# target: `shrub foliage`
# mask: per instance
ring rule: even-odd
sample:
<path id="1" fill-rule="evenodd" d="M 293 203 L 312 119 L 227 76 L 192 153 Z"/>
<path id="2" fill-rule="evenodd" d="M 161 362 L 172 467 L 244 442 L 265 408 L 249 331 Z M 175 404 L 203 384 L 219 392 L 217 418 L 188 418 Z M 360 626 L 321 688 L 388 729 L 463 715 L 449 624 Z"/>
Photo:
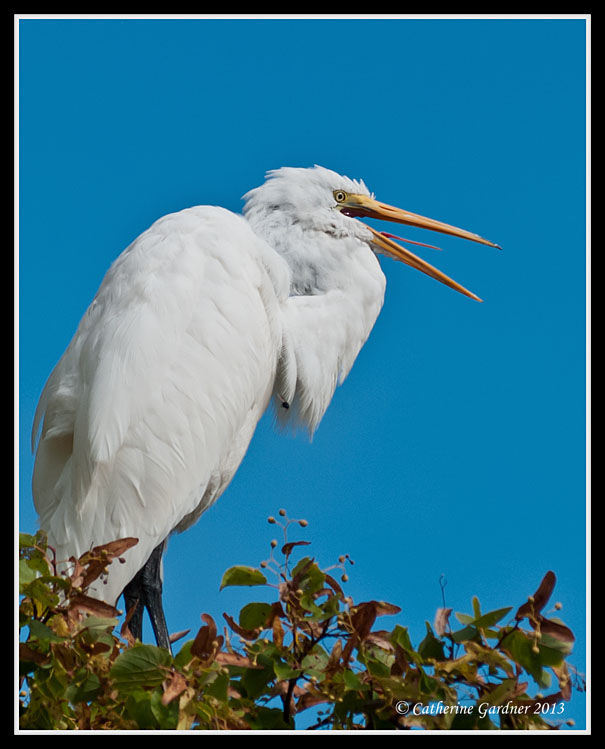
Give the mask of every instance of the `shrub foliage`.
<path id="1" fill-rule="evenodd" d="M 565 706 L 574 688 L 583 689 L 583 681 L 567 662 L 575 637 L 559 619 L 542 615 L 555 586 L 555 575 L 548 571 L 535 593 L 513 612 L 513 606 L 483 613 L 477 598 L 472 600 L 472 613 L 455 613 L 445 606 L 439 610 L 421 642 L 414 646 L 407 628 L 398 624 L 389 629 L 386 621 L 401 610 L 394 604 L 373 600 L 355 604 L 343 589 L 351 559 L 345 554 L 331 567 L 323 570 L 312 556 L 305 555 L 309 541 L 288 541 L 288 529 L 306 525 L 306 521 L 289 520 L 284 510 L 268 520 L 283 531 L 283 544 L 271 541 L 271 555 L 257 567 L 237 566 L 226 571 L 220 586 L 270 586 L 274 602 L 250 601 L 235 618 L 226 614 L 222 634 L 211 616 L 203 613 L 201 629 L 175 653 L 135 641 L 128 628 L 129 611 L 119 631 L 118 610 L 87 595 L 88 586 L 118 564 L 137 539 L 123 539 L 94 549 L 71 563 L 70 573 L 60 575 L 43 533 L 20 535 L 20 729 L 62 729 L 289 730 L 297 728 L 350 730 L 469 729 L 556 729 L 565 724 Z M 178 633 L 173 643 L 188 633 Z"/>

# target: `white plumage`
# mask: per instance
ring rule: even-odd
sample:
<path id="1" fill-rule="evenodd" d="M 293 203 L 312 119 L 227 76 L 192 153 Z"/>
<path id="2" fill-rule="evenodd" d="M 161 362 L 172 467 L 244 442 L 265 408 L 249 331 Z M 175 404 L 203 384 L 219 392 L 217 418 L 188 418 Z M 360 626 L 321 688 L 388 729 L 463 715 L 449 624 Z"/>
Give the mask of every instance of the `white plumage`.
<path id="1" fill-rule="evenodd" d="M 135 240 L 112 264 L 70 344 L 47 381 L 36 412 L 32 440 L 40 432 L 33 479 L 33 494 L 41 525 L 61 560 L 121 537 L 135 536 L 140 542 L 126 553 L 126 565 L 112 564 L 106 585 L 96 587 L 94 594 L 113 604 L 152 552 L 172 532 L 185 530 L 222 494 L 240 464 L 258 422 L 273 396 L 280 423 L 305 426 L 311 433 L 318 425 L 338 384 L 347 376 L 384 303 L 385 279 L 375 253 L 385 252 L 474 297 L 405 249 L 356 219 L 363 215 L 418 225 L 490 244 L 476 235 L 377 203 L 364 185 L 320 167 L 309 169 L 285 168 L 269 173 L 266 183 L 245 195 L 244 217 L 216 207 L 196 207 L 163 217 Z"/>

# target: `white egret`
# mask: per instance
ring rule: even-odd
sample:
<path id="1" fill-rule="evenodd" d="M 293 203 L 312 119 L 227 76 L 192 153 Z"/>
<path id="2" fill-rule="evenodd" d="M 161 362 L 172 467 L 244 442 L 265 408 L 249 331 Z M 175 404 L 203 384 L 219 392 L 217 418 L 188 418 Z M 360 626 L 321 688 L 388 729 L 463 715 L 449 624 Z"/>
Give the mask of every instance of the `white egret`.
<path id="1" fill-rule="evenodd" d="M 41 525 L 60 561 L 79 556 L 92 547 L 131 535 L 139 540 L 126 554 L 126 564 L 112 564 L 105 584 L 90 593 L 114 605 L 124 591 L 127 606 L 140 602 L 130 629 L 140 638 L 143 608 L 149 611 L 158 644 L 170 647 L 161 605 L 161 557 L 169 535 L 189 528 L 223 493 L 240 464 L 263 412 L 272 399 L 280 421 L 315 431 L 339 383 L 347 376 L 382 307 L 386 283 L 376 253 L 388 255 L 477 300 L 476 296 L 384 234 L 357 219 L 369 217 L 420 227 L 498 247 L 476 234 L 378 202 L 363 184 L 318 166 L 311 168 L 282 168 L 268 173 L 265 183 L 246 194 L 243 216 L 212 206 L 192 207 L 159 219 L 114 261 L 42 393 L 33 424 L 33 445 L 39 432 L 33 480 L 33 494 Z"/>

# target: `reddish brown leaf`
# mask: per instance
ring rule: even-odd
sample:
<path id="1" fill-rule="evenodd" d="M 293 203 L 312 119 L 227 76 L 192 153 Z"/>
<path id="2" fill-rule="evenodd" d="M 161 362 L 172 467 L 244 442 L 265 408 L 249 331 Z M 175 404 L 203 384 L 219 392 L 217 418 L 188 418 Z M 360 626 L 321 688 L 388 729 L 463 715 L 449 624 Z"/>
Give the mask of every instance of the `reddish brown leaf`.
<path id="1" fill-rule="evenodd" d="M 353 609 L 351 619 L 354 631 L 348 641 L 343 653 L 343 663 L 347 664 L 354 648 L 368 636 L 373 626 L 377 616 L 397 614 L 401 611 L 400 607 L 395 605 L 380 601 L 368 601 L 360 604 Z"/>
<path id="2" fill-rule="evenodd" d="M 85 612 L 97 617 L 106 618 L 115 618 L 119 616 L 120 612 L 114 607 L 102 601 L 83 594 L 71 597 L 69 609 L 81 612 Z"/>
<path id="3" fill-rule="evenodd" d="M 311 707 L 321 704 L 330 702 L 329 698 L 323 695 L 315 693 L 310 693 L 306 692 L 308 693 L 302 695 L 298 700 L 296 706 L 297 712 L 300 712 Z"/>
<path id="4" fill-rule="evenodd" d="M 275 619 L 285 618 L 285 614 L 282 606 L 280 602 L 276 600 L 271 606 L 271 611 L 265 623 L 265 628 L 272 628 L 274 623 Z"/>
<path id="5" fill-rule="evenodd" d="M 224 640 L 223 635 L 217 636 L 217 627 L 212 617 L 207 614 L 202 614 L 201 619 L 206 622 L 206 626 L 201 627 L 196 636 L 191 648 L 191 654 L 203 661 L 207 661 L 212 660 L 218 650 L 222 647 Z"/>
<path id="6" fill-rule="evenodd" d="M 201 660 L 205 660 L 210 657 L 213 651 L 212 643 L 213 639 L 210 635 L 210 627 L 206 626 L 202 626 L 198 632 L 191 647 L 191 654 L 197 657 Z"/>
<path id="7" fill-rule="evenodd" d="M 391 674 L 394 676 L 402 676 L 409 667 L 409 663 L 406 655 L 404 649 L 399 645 L 395 645 L 395 661 L 391 668 Z"/>
<path id="8" fill-rule="evenodd" d="M 87 563 L 85 569 L 85 573 L 81 578 L 81 582 L 80 586 L 83 590 L 87 590 L 91 584 L 107 571 L 107 567 L 110 562 L 109 558 L 105 560 L 95 559 Z"/>
<path id="9" fill-rule="evenodd" d="M 290 691 L 291 686 L 290 681 L 286 679 L 276 682 L 271 692 L 274 694 L 286 695 L 288 691 Z M 292 697 L 299 697 L 307 693 L 306 688 L 295 685 L 292 689 Z"/>
<path id="10" fill-rule="evenodd" d="M 72 671 L 76 666 L 77 662 L 76 655 L 72 649 L 69 646 L 62 643 L 52 643 L 51 649 L 54 656 L 62 665 L 66 672 Z"/>
<path id="11" fill-rule="evenodd" d="M 139 600 L 137 599 L 131 608 L 127 611 L 123 626 L 127 626 L 132 618 L 139 605 Z"/>
<path id="12" fill-rule="evenodd" d="M 512 697 L 516 697 L 526 692 L 527 689 L 529 684 L 528 682 L 518 682 L 512 693 Z"/>
<path id="13" fill-rule="evenodd" d="M 68 560 L 72 567 L 71 575 L 69 576 L 72 584 L 75 587 L 82 587 L 82 583 L 87 570 L 85 568 L 75 557 L 71 556 Z"/>
<path id="14" fill-rule="evenodd" d="M 91 710 L 89 705 L 83 702 L 79 704 L 80 713 L 80 717 L 78 719 L 78 730 L 90 730 L 90 720 Z"/>
<path id="15" fill-rule="evenodd" d="M 304 541 L 300 541 L 296 542 L 292 542 L 286 543 L 283 547 L 282 545 L 281 553 L 287 556 L 291 554 L 293 548 L 297 546 L 304 545 L 310 545 L 310 542 Z"/>
<path id="16" fill-rule="evenodd" d="M 180 695 L 187 687 L 187 681 L 183 675 L 175 671 L 173 671 L 162 684 L 163 689 L 162 704 L 167 705 Z"/>
<path id="17" fill-rule="evenodd" d="M 120 630 L 120 634 L 122 638 L 126 640 L 129 646 L 132 647 L 135 643 L 135 639 L 130 629 L 129 624 L 139 604 L 138 599 L 135 603 L 128 611 L 125 618 Z"/>
<path id="18" fill-rule="evenodd" d="M 74 569 L 71 576 L 72 584 L 85 590 L 97 579 L 106 572 L 109 564 L 117 557 L 121 557 L 123 553 L 138 543 L 138 538 L 127 537 L 95 547 L 89 551 L 80 556 L 79 560 L 69 560 L 74 562 Z"/>
<path id="19" fill-rule="evenodd" d="M 346 666 L 351 656 L 353 649 L 359 645 L 371 630 L 377 615 L 376 611 L 377 609 L 376 602 L 372 601 L 358 605 L 354 610 L 351 619 L 354 631 L 351 635 L 343 652 L 343 661 Z"/>
<path id="20" fill-rule="evenodd" d="M 19 643 L 19 660 L 22 661 L 32 662 L 42 666 L 47 665 L 50 661 L 50 657 L 37 652 L 24 643 Z"/>
<path id="21" fill-rule="evenodd" d="M 208 614 L 205 613 L 201 615 L 201 619 L 208 625 L 209 629 L 209 635 L 211 640 L 215 640 L 217 633 L 217 627 L 215 622 L 213 618 Z"/>
<path id="22" fill-rule="evenodd" d="M 544 607 L 550 598 L 556 583 L 556 577 L 553 571 L 548 571 L 544 577 L 538 589 L 533 596 L 533 601 L 529 600 L 519 608 L 516 614 L 516 619 L 521 619 L 533 615 L 537 615 Z"/>
<path id="23" fill-rule="evenodd" d="M 263 669 L 262 665 L 255 664 L 247 657 L 235 653 L 219 652 L 215 658 L 216 662 L 222 664 L 258 669 Z"/>
<path id="24" fill-rule="evenodd" d="M 570 643 L 575 642 L 575 637 L 572 631 L 566 626 L 558 622 L 546 618 L 539 614 L 538 621 L 539 619 L 540 630 L 543 634 L 547 634 L 560 641 Z"/>
<path id="25" fill-rule="evenodd" d="M 101 554 L 105 552 L 113 558 L 121 556 L 129 549 L 138 544 L 139 539 L 132 537 L 127 537 L 95 547 L 88 553 L 95 554 Z"/>
<path id="26" fill-rule="evenodd" d="M 397 614 L 401 612 L 401 608 L 396 605 L 381 601 L 376 601 L 372 602 L 376 605 L 376 616 L 393 615 Z"/>
<path id="27" fill-rule="evenodd" d="M 272 625 L 272 629 L 273 641 L 276 646 L 281 647 L 283 643 L 284 631 L 280 620 L 278 617 L 274 617 Z"/>
<path id="28" fill-rule="evenodd" d="M 91 656 L 98 655 L 107 652 L 112 649 L 110 645 L 106 643 L 100 642 L 85 644 L 84 642 L 82 645 L 83 649 Z"/>
<path id="29" fill-rule="evenodd" d="M 365 641 L 373 643 L 385 650 L 392 651 L 394 650 L 394 647 L 390 640 L 391 633 L 387 631 L 372 631 L 366 636 Z"/>
<path id="30" fill-rule="evenodd" d="M 337 663 L 341 656 L 343 648 L 341 640 L 337 639 L 334 645 L 330 654 L 330 662 Z"/>
<path id="31" fill-rule="evenodd" d="M 438 608 L 435 616 L 434 625 L 434 629 L 438 637 L 442 637 L 447 631 L 449 626 L 449 618 L 452 612 L 452 608 Z"/>
<path id="32" fill-rule="evenodd" d="M 322 636 L 325 630 L 325 621 L 324 623 L 309 621 L 300 621 L 299 626 L 300 630 L 310 635 L 314 640 Z"/>
<path id="33" fill-rule="evenodd" d="M 339 583 L 330 575 L 326 574 L 325 579 L 328 584 L 333 589 L 335 593 L 343 597 L 344 599 L 344 593 Z"/>
<path id="34" fill-rule="evenodd" d="M 355 609 L 352 618 L 353 625 L 360 638 L 362 639 L 368 634 L 372 627 L 377 616 L 377 604 L 375 601 L 371 601 L 360 604 Z"/>
<path id="35" fill-rule="evenodd" d="M 339 638 L 335 643 L 330 653 L 328 661 L 323 669 L 323 671 L 326 677 L 326 683 L 328 683 L 330 677 L 341 669 L 340 659 L 343 651 L 343 646 L 342 642 Z M 312 646 L 312 641 L 310 641 L 308 646 Z M 297 693 L 295 689 L 295 696 Z M 306 692 L 306 689 L 302 690 Z"/>
<path id="36" fill-rule="evenodd" d="M 204 662 L 208 662 L 214 659 L 218 651 L 222 647 L 224 640 L 222 635 L 216 637 L 216 628 L 214 628 L 215 637 L 212 637 L 213 629 L 209 626 L 201 627 L 191 647 L 191 654 L 198 658 Z"/>
<path id="37" fill-rule="evenodd" d="M 192 630 L 188 629 L 184 630 L 173 633 L 169 635 L 169 642 L 172 644 L 176 642 L 186 636 Z"/>
<path id="38" fill-rule="evenodd" d="M 241 637 L 248 640 L 255 640 L 258 636 L 261 630 L 260 628 L 253 630 L 248 630 L 241 627 L 236 623 L 232 617 L 225 613 L 223 613 L 223 616 L 231 628 Z"/>
<path id="39" fill-rule="evenodd" d="M 285 601 L 289 598 L 290 592 L 290 586 L 287 582 L 279 583 L 278 588 L 279 597 L 280 601 Z"/>

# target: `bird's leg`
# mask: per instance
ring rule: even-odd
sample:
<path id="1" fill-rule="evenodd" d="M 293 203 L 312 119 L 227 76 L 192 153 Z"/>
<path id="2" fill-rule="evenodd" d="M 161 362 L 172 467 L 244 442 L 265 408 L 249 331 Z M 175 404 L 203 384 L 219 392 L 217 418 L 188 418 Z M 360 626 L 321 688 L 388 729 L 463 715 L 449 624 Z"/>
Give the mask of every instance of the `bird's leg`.
<path id="1" fill-rule="evenodd" d="M 152 553 L 142 570 L 143 576 L 143 587 L 145 598 L 145 605 L 148 611 L 158 646 L 165 648 L 172 652 L 162 602 L 161 560 L 165 547 L 165 542 L 162 542 Z"/>
<path id="2" fill-rule="evenodd" d="M 142 640 L 143 615 L 145 606 L 143 587 L 143 567 L 125 588 L 123 594 L 127 613 L 131 610 L 133 606 L 137 606 L 128 623 L 130 631 L 135 639 Z"/>
<path id="3" fill-rule="evenodd" d="M 162 604 L 161 558 L 165 547 L 165 541 L 156 547 L 145 564 L 133 579 L 125 588 L 123 593 L 127 612 L 131 609 L 133 605 L 138 604 L 129 622 L 129 628 L 135 639 L 142 640 L 142 628 L 143 612 L 146 607 L 149 614 L 158 647 L 166 648 L 171 652 L 170 640 Z"/>

